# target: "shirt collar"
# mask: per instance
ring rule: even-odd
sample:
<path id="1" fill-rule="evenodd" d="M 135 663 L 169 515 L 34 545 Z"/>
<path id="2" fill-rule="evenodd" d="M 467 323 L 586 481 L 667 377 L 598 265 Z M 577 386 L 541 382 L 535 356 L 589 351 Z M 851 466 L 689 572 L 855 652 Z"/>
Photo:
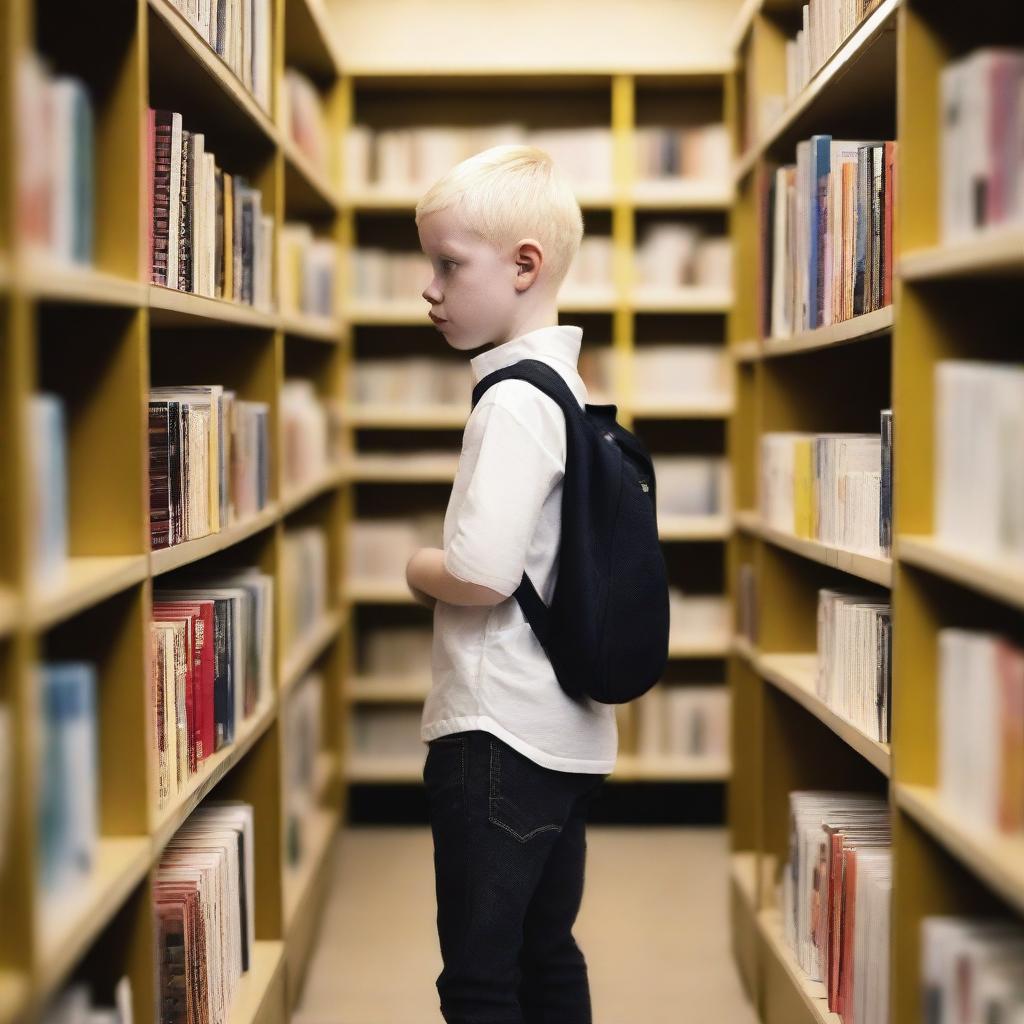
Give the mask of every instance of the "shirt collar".
<path id="1" fill-rule="evenodd" d="M 567 365 L 573 370 L 577 370 L 582 338 L 582 327 L 569 325 L 556 325 L 536 329 L 482 352 L 470 360 L 474 383 L 478 383 L 486 375 L 520 360 L 533 357 L 556 360 Z"/>

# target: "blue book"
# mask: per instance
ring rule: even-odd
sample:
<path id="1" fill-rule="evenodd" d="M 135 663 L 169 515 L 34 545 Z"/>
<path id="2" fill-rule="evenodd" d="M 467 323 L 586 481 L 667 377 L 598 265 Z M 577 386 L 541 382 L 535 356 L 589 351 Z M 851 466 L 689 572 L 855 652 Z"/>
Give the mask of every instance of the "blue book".
<path id="1" fill-rule="evenodd" d="M 808 327 L 812 329 L 822 325 L 824 317 L 824 282 L 825 229 L 827 221 L 827 200 L 832 137 L 828 135 L 815 135 L 811 137 L 810 158 L 810 194 L 808 200 L 809 213 L 808 236 Z"/>

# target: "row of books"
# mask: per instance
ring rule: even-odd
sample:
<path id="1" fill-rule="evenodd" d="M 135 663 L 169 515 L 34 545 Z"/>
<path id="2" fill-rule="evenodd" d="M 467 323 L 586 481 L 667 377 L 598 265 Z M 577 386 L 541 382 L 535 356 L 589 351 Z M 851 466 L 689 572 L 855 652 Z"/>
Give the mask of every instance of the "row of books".
<path id="1" fill-rule="evenodd" d="M 157 865 L 152 888 L 157 930 L 159 1020 L 168 1024 L 226 1024 L 242 976 L 252 967 L 255 950 L 255 828 L 253 806 L 240 801 L 207 803 L 197 809 L 170 840 Z"/>
<path id="2" fill-rule="evenodd" d="M 345 136 L 345 164 L 346 188 L 353 190 L 372 188 L 424 191 L 461 161 L 495 145 L 514 144 L 534 145 L 549 153 L 557 165 L 575 186 L 581 188 L 607 187 L 611 185 L 612 137 L 609 127 L 581 127 L 531 131 L 521 124 L 508 123 L 467 127 L 448 125 L 376 129 L 366 125 L 354 125 Z"/>
<path id="3" fill-rule="evenodd" d="M 420 355 L 395 358 L 360 357 L 354 360 L 349 378 L 349 399 L 356 404 L 399 403 L 405 405 L 448 405 L 461 408 L 469 413 L 473 383 L 464 361 Z"/>
<path id="4" fill-rule="evenodd" d="M 698 644 L 702 646 L 728 646 L 732 623 L 729 599 L 719 594 L 689 593 L 674 585 L 669 585 L 670 644 Z"/>
<path id="5" fill-rule="evenodd" d="M 322 99 L 316 85 L 306 74 L 293 66 L 285 69 L 283 113 L 285 118 L 284 131 L 308 160 L 322 173 L 330 172 L 330 135 Z"/>
<path id="6" fill-rule="evenodd" d="M 608 235 L 584 235 L 577 255 L 570 266 L 561 286 L 561 292 L 572 291 L 580 292 L 591 291 L 600 294 L 607 293 L 614 286 L 614 249 L 612 240 Z"/>
<path id="7" fill-rule="evenodd" d="M 381 302 L 399 302 L 419 299 L 434 275 L 429 261 L 422 253 L 397 251 L 373 247 L 353 248 L 349 255 L 352 296 L 355 300 Z M 426 309 L 424 305 L 424 318 L 426 321 Z"/>
<path id="8" fill-rule="evenodd" d="M 73 76 L 55 74 L 47 62 L 33 52 L 22 55 L 17 68 L 17 218 L 19 234 L 30 254 L 56 263 L 90 264 L 94 256 L 95 120 L 91 97 L 83 81 Z"/>
<path id="9" fill-rule="evenodd" d="M 790 793 L 789 856 L 783 872 L 780 904 L 783 916 L 785 937 L 802 970 L 811 981 L 824 983 L 830 1011 L 841 1016 L 844 1024 L 886 1024 L 889 1020 L 889 959 L 892 874 L 891 831 L 887 801 L 864 794 L 823 791 L 795 791 Z"/>
<path id="10" fill-rule="evenodd" d="M 192 24 L 208 44 L 222 59 L 251 93 L 262 108 L 269 112 L 270 104 L 272 64 L 272 36 L 273 30 L 271 0 L 170 0 L 173 4 Z"/>
<path id="11" fill-rule="evenodd" d="M 892 304 L 892 235 L 896 148 L 895 142 L 835 140 L 830 135 L 816 135 L 797 144 L 797 164 L 778 168 L 768 183 L 767 226 L 763 246 L 763 332 L 771 338 L 782 338 L 849 319 Z"/>
<path id="12" fill-rule="evenodd" d="M 243 176 L 227 173 L 216 162 L 214 154 L 206 149 L 205 134 L 184 129 L 180 112 L 150 109 L 148 119 L 148 196 L 150 203 L 148 249 L 152 255 L 152 283 L 181 291 L 245 303 L 261 310 L 270 310 L 274 233 L 274 216 L 263 212 L 261 190 L 251 187 Z"/>
<path id="13" fill-rule="evenodd" d="M 730 756 L 730 698 L 727 686 L 668 685 L 663 684 L 654 687 L 636 702 L 637 730 L 637 754 L 653 758 L 670 757 L 704 759 L 722 762 Z"/>
<path id="14" fill-rule="evenodd" d="M 398 626 L 391 625 L 366 628 L 360 632 L 360 648 L 358 656 L 359 674 L 371 677 L 428 675 L 431 662 L 433 635 L 431 629 L 420 626 Z"/>
<path id="15" fill-rule="evenodd" d="M 281 558 L 281 637 L 285 652 L 291 652 L 322 620 L 328 608 L 328 547 L 326 531 L 318 526 L 289 527 L 284 531 Z"/>
<path id="16" fill-rule="evenodd" d="M 724 236 L 705 235 L 696 225 L 680 221 L 656 221 L 643 225 L 634 256 L 635 282 L 642 287 L 671 289 L 687 285 L 695 285 L 728 289 L 732 284 L 732 247 L 730 239 Z"/>
<path id="17" fill-rule="evenodd" d="M 920 927 L 922 988 L 922 1004 L 925 1008 L 927 1024 L 973 1024 L 977 1022 L 1015 1022 L 1024 1018 L 1024 986 L 1020 967 L 1024 960 L 1024 929 L 1018 921 L 994 918 L 971 918 L 948 916 L 929 916 L 922 919 Z"/>
<path id="18" fill-rule="evenodd" d="M 203 762 L 235 741 L 238 728 L 268 701 L 273 683 L 273 578 L 253 568 L 194 577 L 172 588 L 159 587 L 154 592 L 150 650 L 159 770 L 158 803 L 161 809 L 190 788 L 191 781 L 202 772 Z"/>
<path id="19" fill-rule="evenodd" d="M 762 522 L 769 527 L 848 550 L 875 556 L 888 556 L 891 546 L 892 447 L 891 410 L 882 411 L 882 434 L 770 432 L 761 436 L 759 470 L 759 509 Z"/>
<path id="20" fill-rule="evenodd" d="M 45 918 L 59 913 L 59 906 L 72 898 L 94 869 L 99 839 L 99 803 L 100 799 L 99 752 L 98 677 L 96 665 L 85 660 L 42 663 L 38 668 L 39 741 L 37 755 L 39 787 L 37 808 L 39 875 Z"/>
<path id="21" fill-rule="evenodd" d="M 280 404 L 282 427 L 282 466 L 283 484 L 286 491 L 297 489 L 321 479 L 331 466 L 337 464 L 341 457 L 343 436 L 343 415 L 340 401 L 334 398 L 318 396 L 312 381 L 304 378 L 288 378 L 282 386 Z"/>
<path id="22" fill-rule="evenodd" d="M 283 314 L 331 317 L 335 316 L 335 298 L 338 258 L 337 246 L 332 239 L 316 237 L 308 224 L 288 222 L 282 226 L 280 240 L 280 261 L 278 287 L 279 308 Z"/>
<path id="23" fill-rule="evenodd" d="M 794 38 L 786 43 L 786 63 L 787 101 L 791 102 L 853 32 L 864 17 L 877 6 L 880 0 L 810 0 L 802 9 L 802 27 Z"/>
<path id="24" fill-rule="evenodd" d="M 351 522 L 348 533 L 347 562 L 350 580 L 389 582 L 404 586 L 406 565 L 414 553 L 421 547 L 442 547 L 443 514 L 430 512 L 406 517 L 360 517 Z"/>
<path id="25" fill-rule="evenodd" d="M 150 531 L 153 550 L 200 538 L 250 517 L 266 506 L 269 498 L 269 408 L 267 403 L 242 400 L 219 385 L 151 388 L 149 406 Z"/>
<path id="26" fill-rule="evenodd" d="M 634 130 L 635 176 L 640 181 L 674 179 L 726 181 L 731 173 L 731 142 L 726 124 L 719 122 L 679 127 L 641 126 Z"/>
<path id="27" fill-rule="evenodd" d="M 32 551 L 33 572 L 38 583 L 44 586 L 59 581 L 66 567 L 69 550 L 68 523 L 68 467 L 66 410 L 64 400 L 54 393 L 40 392 L 31 396 L 27 411 L 31 459 L 29 482 L 30 521 L 34 529 Z"/>
<path id="28" fill-rule="evenodd" d="M 727 514 L 731 508 L 731 474 L 728 460 L 718 456 L 684 456 L 665 454 L 654 454 L 653 459 L 655 470 L 657 511 L 658 517 L 675 516 L 706 516 Z"/>
<path id="29" fill-rule="evenodd" d="M 729 399 L 731 391 L 731 367 L 725 347 L 718 345 L 663 342 L 645 342 L 635 346 L 628 358 L 633 394 L 643 400 L 674 401 Z M 579 371 L 592 395 L 611 396 L 615 389 L 615 362 L 622 357 L 613 346 L 590 346 L 585 343 L 579 359 Z"/>
<path id="30" fill-rule="evenodd" d="M 113 1005 L 97 1004 L 89 984 L 83 981 L 76 981 L 70 984 L 49 1002 L 40 1015 L 41 1024 L 133 1024 L 134 1016 L 133 995 L 130 979 L 123 975 L 114 986 Z"/>
<path id="31" fill-rule="evenodd" d="M 1024 441 L 1024 368 L 1017 364 L 961 360 L 940 361 L 935 368 L 935 533 L 946 543 L 988 559 L 1024 559 L 1024 465 L 1019 455 Z"/>
<path id="32" fill-rule="evenodd" d="M 935 155 L 940 177 L 940 221 L 942 238 L 947 241 L 961 240 L 993 226 L 1024 224 L 1024 154 L 1020 142 L 1024 111 L 1024 49 L 1001 47 L 976 50 L 944 67 L 940 81 L 942 124 L 940 147 Z"/>
<path id="33" fill-rule="evenodd" d="M 1024 648 L 1008 639 L 992 633 L 947 627 L 938 632 L 938 787 L 943 800 L 964 820 L 982 829 L 1012 833 L 1024 832 Z"/>
<path id="34" fill-rule="evenodd" d="M 307 833 L 309 817 L 317 805 L 317 756 L 321 747 L 321 724 L 323 716 L 324 679 L 320 673 L 313 672 L 304 677 L 289 696 L 283 711 L 283 807 L 285 842 L 284 847 L 286 865 L 293 869 L 304 862 L 307 855 L 308 839 Z"/>
<path id="35" fill-rule="evenodd" d="M 874 595 L 841 590 L 823 589 L 818 592 L 817 625 L 817 694 L 827 705 L 869 737 L 880 742 L 889 743 L 891 735 L 891 605 Z"/>

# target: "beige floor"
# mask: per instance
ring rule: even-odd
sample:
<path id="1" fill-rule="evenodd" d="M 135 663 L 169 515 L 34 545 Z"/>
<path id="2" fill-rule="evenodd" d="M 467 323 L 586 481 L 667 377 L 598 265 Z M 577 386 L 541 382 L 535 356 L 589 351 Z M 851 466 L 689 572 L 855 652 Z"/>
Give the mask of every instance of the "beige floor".
<path id="1" fill-rule="evenodd" d="M 591 826 L 588 832 L 587 888 L 575 935 L 589 962 L 595 1024 L 755 1024 L 754 1016 L 741 991 L 729 953 L 726 884 L 726 837 L 720 829 L 646 829 Z M 360 828 L 343 831 L 337 846 L 334 883 L 294 1024 L 441 1024 L 434 981 L 441 967 L 436 941 L 431 837 L 426 828 Z"/>

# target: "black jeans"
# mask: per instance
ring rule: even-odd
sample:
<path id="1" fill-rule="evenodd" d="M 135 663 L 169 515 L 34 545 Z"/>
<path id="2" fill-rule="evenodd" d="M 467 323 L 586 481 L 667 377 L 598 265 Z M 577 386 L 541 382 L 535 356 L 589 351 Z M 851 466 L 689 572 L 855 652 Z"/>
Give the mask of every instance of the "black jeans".
<path id="1" fill-rule="evenodd" d="M 586 962 L 571 933 L 581 904 L 584 881 L 586 808 L 607 776 L 557 771 L 541 767 L 489 732 L 472 730 L 430 740 L 424 771 L 434 845 L 438 935 L 444 967 L 436 982 L 442 1014 L 447 1024 L 592 1024 Z"/>

